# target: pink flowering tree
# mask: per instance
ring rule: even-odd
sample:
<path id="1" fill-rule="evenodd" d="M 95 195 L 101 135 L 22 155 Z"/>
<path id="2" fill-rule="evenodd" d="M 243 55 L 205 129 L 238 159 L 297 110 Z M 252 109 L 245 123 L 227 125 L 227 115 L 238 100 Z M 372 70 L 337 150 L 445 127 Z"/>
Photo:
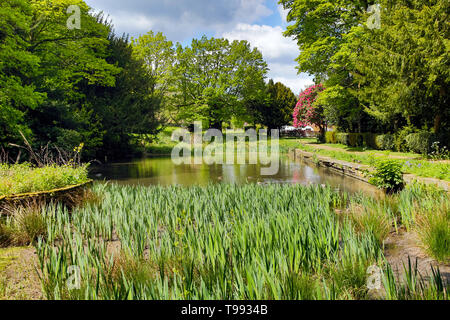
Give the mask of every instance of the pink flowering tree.
<path id="1" fill-rule="evenodd" d="M 302 128 L 311 125 L 315 125 L 319 128 L 320 132 L 320 138 L 324 138 L 327 127 L 327 123 L 326 119 L 324 115 L 323 107 L 317 104 L 316 101 L 318 94 L 324 90 L 323 84 L 317 84 L 319 85 L 314 85 L 301 92 L 297 104 L 294 109 L 293 116 L 293 123 L 296 128 Z"/>

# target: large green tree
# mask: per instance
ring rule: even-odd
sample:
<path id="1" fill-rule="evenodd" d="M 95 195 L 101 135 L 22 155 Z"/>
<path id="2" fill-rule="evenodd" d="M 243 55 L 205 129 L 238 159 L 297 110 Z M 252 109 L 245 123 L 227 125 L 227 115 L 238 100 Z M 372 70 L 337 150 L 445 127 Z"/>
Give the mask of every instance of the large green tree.
<path id="1" fill-rule="evenodd" d="M 133 154 L 135 147 L 133 139 L 137 134 L 141 137 L 152 136 L 157 133 L 160 122 L 158 115 L 161 105 L 161 94 L 155 90 L 157 78 L 147 71 L 147 62 L 137 58 L 133 55 L 133 47 L 125 36 L 117 37 L 112 31 L 109 37 L 109 49 L 108 62 L 121 68 L 121 72 L 116 76 L 115 87 L 92 85 L 86 86 L 86 104 L 91 104 L 101 122 L 99 127 L 103 130 L 103 146 L 101 155 L 111 157 L 126 157 Z"/>
<path id="2" fill-rule="evenodd" d="M 176 62 L 174 74 L 175 78 L 175 90 L 172 94 L 172 103 L 178 119 L 188 124 L 196 120 L 208 121 L 211 127 L 221 129 L 223 121 L 230 121 L 233 116 L 238 117 L 245 115 L 244 100 L 264 89 L 264 78 L 267 72 L 267 65 L 263 59 L 262 54 L 256 49 L 252 49 L 247 41 L 237 41 L 229 42 L 228 40 L 202 37 L 200 40 L 194 39 L 189 47 L 183 47 L 178 43 L 176 50 Z"/>
<path id="3" fill-rule="evenodd" d="M 28 35 L 30 34 L 32 26 L 32 10 L 27 0 L 5 0 L 0 3 L 0 146 L 6 147 L 8 143 L 17 142 L 20 138 L 19 132 L 23 132 L 29 139 L 31 136 L 31 130 L 25 120 L 25 116 L 30 110 L 34 109 L 42 102 L 45 97 L 44 93 L 38 91 L 33 83 L 32 79 L 37 76 L 40 61 L 39 57 L 28 51 Z"/>
<path id="4" fill-rule="evenodd" d="M 330 123 L 336 125 L 339 129 L 351 131 L 362 131 L 369 128 L 364 128 L 363 119 L 367 118 L 364 113 L 364 108 L 360 103 L 356 92 L 358 85 L 354 80 L 354 67 L 352 56 L 356 52 L 348 50 L 349 36 L 355 26 L 364 25 L 367 19 L 367 10 L 376 1 L 346 0 L 281 0 L 280 2 L 288 12 L 288 21 L 293 22 L 288 27 L 284 35 L 295 38 L 301 51 L 297 59 L 299 72 L 305 72 L 314 76 L 317 83 L 323 83 L 326 89 L 319 95 L 318 100 L 324 108 L 324 114 L 328 119 Z"/>
<path id="5" fill-rule="evenodd" d="M 266 86 L 266 89 L 259 95 L 251 97 L 251 99 L 244 102 L 249 114 L 253 117 L 252 122 L 264 125 L 269 129 L 278 129 L 283 126 L 292 123 L 292 116 L 294 108 L 297 102 L 297 98 L 290 88 L 279 82 L 275 83 L 271 78 Z"/>
<path id="6" fill-rule="evenodd" d="M 127 38 L 119 38 L 113 35 L 113 26 L 100 15 L 93 13 L 83 0 L 4 0 L 0 4 L 0 143 L 4 147 L 21 139 L 20 131 L 24 133 L 30 141 L 37 145 L 51 142 L 65 149 L 71 149 L 83 142 L 85 146 L 85 155 L 90 159 L 106 155 L 121 156 L 129 151 L 133 134 L 151 134 L 157 132 L 156 127 L 157 118 L 155 114 L 161 100 L 152 93 L 155 86 L 154 77 L 144 68 L 144 60 L 134 56 Z M 81 20 L 78 28 L 69 28 L 67 23 L 71 15 L 67 8 L 73 5 L 78 6 Z"/>
<path id="7" fill-rule="evenodd" d="M 403 123 L 420 128 L 424 126 L 438 133 L 448 128 L 449 121 L 448 94 L 448 88 L 450 77 L 450 67 L 449 14 L 450 8 L 447 0 L 407 1 L 400 0 L 394 2 L 385 0 L 380 2 L 381 6 L 381 28 L 372 30 L 359 26 L 354 28 L 352 33 L 349 37 L 349 50 L 358 49 L 358 54 L 353 55 L 353 63 L 355 67 L 355 80 L 360 88 L 358 96 L 368 112 L 387 123 L 393 123 L 394 127 L 399 127 Z"/>

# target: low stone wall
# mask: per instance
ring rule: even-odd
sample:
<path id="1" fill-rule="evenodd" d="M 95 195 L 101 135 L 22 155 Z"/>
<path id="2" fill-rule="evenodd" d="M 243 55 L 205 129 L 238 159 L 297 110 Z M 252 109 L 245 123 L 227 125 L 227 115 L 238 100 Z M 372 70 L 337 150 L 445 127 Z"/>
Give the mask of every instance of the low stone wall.
<path id="1" fill-rule="evenodd" d="M 80 192 L 83 192 L 85 188 L 90 186 L 93 182 L 93 179 L 81 184 L 69 186 L 62 188 L 47 191 L 19 194 L 4 196 L 0 197 L 0 215 L 2 214 L 2 210 L 5 206 L 18 205 L 28 202 L 33 201 L 49 201 L 53 200 L 64 201 L 70 201 L 73 196 Z"/>
<path id="2" fill-rule="evenodd" d="M 368 183 L 368 179 L 365 175 L 366 172 L 373 170 L 370 166 L 338 160 L 297 149 L 291 149 L 289 152 L 289 156 L 299 160 L 315 163 L 317 165 L 329 168 L 334 171 L 357 179 Z M 404 179 L 407 184 L 413 183 L 415 181 L 427 184 L 433 184 L 449 192 L 450 190 L 450 182 L 433 178 L 427 178 L 421 177 L 411 174 L 405 174 Z"/>

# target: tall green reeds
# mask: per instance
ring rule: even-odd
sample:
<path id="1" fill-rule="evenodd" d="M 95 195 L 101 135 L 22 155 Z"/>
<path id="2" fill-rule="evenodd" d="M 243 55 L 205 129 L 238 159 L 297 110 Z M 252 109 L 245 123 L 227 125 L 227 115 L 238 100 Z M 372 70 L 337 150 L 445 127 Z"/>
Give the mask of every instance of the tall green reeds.
<path id="1" fill-rule="evenodd" d="M 93 191 L 103 198 L 101 204 L 93 203 L 69 211 L 61 206 L 48 207 L 44 214 L 47 225 L 47 235 L 38 240 L 36 246 L 39 258 L 43 287 L 48 298 L 67 299 L 362 299 L 369 297 L 366 285 L 367 268 L 374 264 L 382 266 L 384 262 L 382 243 L 386 228 L 374 229 L 378 220 L 398 216 L 397 212 L 381 213 L 389 204 L 378 207 L 372 203 L 373 220 L 360 219 L 359 227 L 352 219 L 339 216 L 334 209 L 347 206 L 348 195 L 342 195 L 328 187 L 284 185 L 246 185 L 240 186 L 220 184 L 203 187 L 128 187 L 96 184 Z M 73 282 L 73 270 L 78 270 L 80 283 L 74 287 L 67 284 Z"/>

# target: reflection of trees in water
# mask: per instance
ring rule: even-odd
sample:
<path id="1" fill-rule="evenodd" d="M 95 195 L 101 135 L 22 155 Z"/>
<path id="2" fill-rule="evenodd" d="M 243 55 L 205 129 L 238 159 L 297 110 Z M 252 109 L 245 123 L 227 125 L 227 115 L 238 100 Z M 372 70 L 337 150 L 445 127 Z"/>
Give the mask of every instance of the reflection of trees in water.
<path id="1" fill-rule="evenodd" d="M 261 167 L 267 167 L 260 164 L 249 164 L 241 165 L 235 164 L 229 165 L 214 164 L 210 165 L 204 164 L 195 164 L 192 162 L 189 164 L 175 165 L 170 158 L 155 158 L 139 160 L 135 162 L 109 165 L 99 169 L 102 174 L 102 179 L 120 180 L 122 184 L 165 185 L 177 184 L 186 186 L 195 184 L 202 185 L 218 182 L 242 184 L 242 183 L 271 182 L 284 182 L 304 184 L 329 184 L 333 187 L 340 187 L 340 189 L 352 192 L 357 192 L 364 191 L 373 193 L 374 189 L 367 184 L 334 172 L 329 169 L 316 167 L 316 166 L 293 161 L 287 158 L 282 157 L 280 160 L 279 172 L 273 176 L 261 176 Z"/>

